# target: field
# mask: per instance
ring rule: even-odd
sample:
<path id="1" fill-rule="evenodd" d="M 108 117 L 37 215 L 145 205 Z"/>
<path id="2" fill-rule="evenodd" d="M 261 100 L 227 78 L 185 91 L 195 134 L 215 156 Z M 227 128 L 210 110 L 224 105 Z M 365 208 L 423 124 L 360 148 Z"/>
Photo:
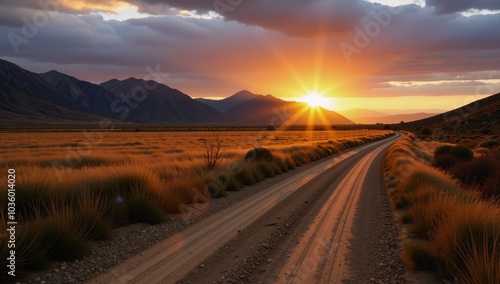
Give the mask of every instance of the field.
<path id="1" fill-rule="evenodd" d="M 110 238 L 112 228 L 126 224 L 140 222 L 152 224 L 160 223 L 173 214 L 189 213 L 193 204 L 209 204 L 210 198 L 221 198 L 233 191 L 340 151 L 389 136 L 393 132 L 374 130 L 352 130 L 348 131 L 269 131 L 185 132 L 88 132 L 2 133 L 0 140 L 0 184 L 0 198 L 2 226 L 6 225 L 7 191 L 7 173 L 9 169 L 15 169 L 15 216 L 19 224 L 17 230 L 17 263 L 19 272 L 45 268 L 50 260 L 69 260 L 81 258 L 90 252 L 89 241 Z M 6 259 L 8 254 L 7 243 L 4 238 L 0 251 L 1 259 Z"/>

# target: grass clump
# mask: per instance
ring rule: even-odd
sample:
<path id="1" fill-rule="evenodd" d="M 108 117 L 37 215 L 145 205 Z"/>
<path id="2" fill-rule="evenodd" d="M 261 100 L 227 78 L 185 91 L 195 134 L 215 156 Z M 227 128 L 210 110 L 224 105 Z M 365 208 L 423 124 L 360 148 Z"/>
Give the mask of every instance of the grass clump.
<path id="1" fill-rule="evenodd" d="M 450 151 L 451 156 L 452 155 L 460 161 L 468 161 L 472 159 L 473 155 L 473 154 L 472 150 L 468 147 L 461 145 L 456 145 L 458 146 L 453 146 Z"/>
<path id="2" fill-rule="evenodd" d="M 414 269 L 420 270 L 437 271 L 438 262 L 435 249 L 432 243 L 428 241 L 424 240 L 415 239 L 408 242 L 404 245 L 403 259 L 408 266 Z"/>
<path id="3" fill-rule="evenodd" d="M 439 170 L 426 165 L 424 159 L 419 159 L 418 155 L 407 157 L 410 164 L 399 164 L 395 162 L 396 155 L 390 156 L 395 151 L 389 150 L 387 154 L 384 168 L 391 173 L 383 175 L 391 178 L 390 182 L 396 185 L 390 195 L 394 207 L 402 210 L 400 220 L 405 223 L 409 224 L 407 230 L 413 238 L 408 241 L 404 247 L 403 258 L 409 267 L 418 270 L 429 270 L 437 273 L 446 280 L 455 280 L 459 283 L 500 283 L 500 209 L 497 203 L 483 200 L 477 192 L 462 188 L 464 183 Z M 498 185 L 497 181 L 489 182 L 497 177 L 492 168 L 484 159 L 493 157 L 480 158 L 477 163 L 475 158 L 467 161 L 468 154 L 461 156 L 455 153 L 454 157 L 457 161 L 456 167 L 460 166 L 463 173 L 467 173 L 468 179 L 474 174 L 474 181 L 483 180 L 483 184 Z M 442 157 L 453 154 L 453 149 L 459 146 L 438 148 L 436 157 Z M 411 150 L 411 146 L 402 146 L 408 143 L 418 143 L 409 139 L 403 139 L 395 143 L 391 148 L 404 147 Z M 401 179 L 399 183 L 393 183 L 393 179 Z"/>
<path id="4" fill-rule="evenodd" d="M 90 247 L 87 241 L 85 240 L 81 230 L 75 230 L 75 225 L 76 221 L 74 211 L 72 208 L 65 207 L 67 208 L 53 208 L 51 216 L 43 220 L 40 231 L 41 241 L 42 244 L 47 245 L 48 249 L 47 253 L 52 260 L 64 260 L 69 261 L 79 259 L 89 254 L 90 252 Z"/>
<path id="5" fill-rule="evenodd" d="M 159 200 L 159 196 L 155 194 L 142 190 L 138 189 L 134 191 L 126 202 L 126 209 L 128 217 L 130 223 L 134 223 L 141 222 L 151 224 L 157 224 L 162 222 L 166 219 L 166 215 L 164 210 L 162 210 L 161 202 Z"/>
<path id="6" fill-rule="evenodd" d="M 263 161 L 270 162 L 274 160 L 274 157 L 270 150 L 267 149 L 262 147 L 257 147 L 247 152 L 245 156 L 245 160 L 248 161 Z"/>

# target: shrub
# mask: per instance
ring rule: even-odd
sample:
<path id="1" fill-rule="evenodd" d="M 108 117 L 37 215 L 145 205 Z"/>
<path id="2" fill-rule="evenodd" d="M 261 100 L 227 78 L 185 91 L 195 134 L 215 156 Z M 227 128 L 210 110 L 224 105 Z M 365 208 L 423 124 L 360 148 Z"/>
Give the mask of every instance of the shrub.
<path id="1" fill-rule="evenodd" d="M 48 268 L 50 259 L 48 253 L 49 248 L 48 244 L 44 243 L 42 237 L 41 232 L 43 232 L 43 218 L 37 218 L 19 227 L 16 233 L 16 248 L 17 246 L 16 255 L 16 265 L 18 270 L 20 270 L 21 274 L 28 271 Z"/>
<path id="2" fill-rule="evenodd" d="M 461 145 L 456 145 L 458 146 L 453 146 L 450 151 L 450 155 L 451 154 L 460 161 L 467 161 L 472 159 L 473 155 L 473 153 L 471 149 L 465 146 Z"/>
<path id="3" fill-rule="evenodd" d="M 274 158 L 273 154 L 268 149 L 261 147 L 257 147 L 247 152 L 245 156 L 245 160 L 248 161 L 265 161 L 269 162 L 273 160 Z"/>
<path id="4" fill-rule="evenodd" d="M 408 242 L 404 245 L 403 259 L 409 267 L 420 270 L 437 271 L 437 265 L 438 261 L 435 250 L 432 243 L 428 241 L 415 239 Z"/>
<path id="5" fill-rule="evenodd" d="M 51 216 L 43 220 L 43 224 L 40 232 L 42 244 L 47 245 L 48 250 L 47 252 L 50 257 L 55 260 L 74 260 L 82 258 L 90 253 L 90 247 L 78 230 L 75 230 L 75 217 L 73 209 L 65 207 L 67 208 L 62 208 L 52 209 Z"/>
<path id="6" fill-rule="evenodd" d="M 273 177 L 276 175 L 275 171 L 273 167 L 269 162 L 261 161 L 257 164 L 259 170 L 265 178 L 268 178 Z"/>
<path id="7" fill-rule="evenodd" d="M 490 200 L 495 200 L 500 201 L 500 172 L 498 172 L 493 176 L 491 176 L 484 182 L 482 186 L 478 188 L 479 191 L 485 199 Z"/>
<path id="8" fill-rule="evenodd" d="M 207 179 L 206 181 L 206 185 L 210 194 L 210 197 L 213 198 L 221 198 L 227 196 L 227 192 L 225 188 L 215 181 L 211 179 Z"/>
<path id="9" fill-rule="evenodd" d="M 240 183 L 247 186 L 255 184 L 256 182 L 255 174 L 254 173 L 255 169 L 255 165 L 244 162 L 245 163 L 241 163 L 241 170 L 236 176 L 236 177 Z"/>
<path id="10" fill-rule="evenodd" d="M 478 147 L 486 148 L 491 149 L 499 146 L 500 144 L 500 142 L 497 140 L 485 140 L 487 141 L 480 142 L 478 145 Z"/>
<path id="11" fill-rule="evenodd" d="M 482 157 L 477 157 L 469 161 L 465 161 L 454 166 L 449 171 L 454 177 L 460 180 L 463 184 L 470 185 L 481 185 L 491 176 L 495 175 L 496 169 L 496 165 L 494 161 L 490 158 L 485 156 L 480 156 Z"/>
<path id="12" fill-rule="evenodd" d="M 460 209 L 449 215 L 441 224 L 432 237 L 437 248 L 439 248 L 438 253 L 442 261 L 443 273 L 450 277 L 460 272 L 469 275 L 483 272 L 480 271 L 468 271 L 467 267 L 470 260 L 475 258 L 475 254 L 480 254 L 480 257 L 486 259 L 495 259 L 497 269 L 500 262 L 500 221 L 500 210 L 493 205 L 482 202 L 474 202 L 461 205 Z M 482 270 L 485 268 L 478 268 Z"/>
<path id="13" fill-rule="evenodd" d="M 431 135 L 434 133 L 428 128 L 423 128 L 421 134 L 424 135 Z"/>
<path id="14" fill-rule="evenodd" d="M 451 145 L 443 145 L 438 147 L 437 147 L 434 152 L 434 157 L 439 157 L 437 156 L 443 155 L 450 154 L 451 150 L 454 147 Z"/>
<path id="15" fill-rule="evenodd" d="M 449 154 L 441 154 L 437 156 L 436 156 L 432 165 L 434 167 L 444 170 L 448 169 L 456 165 L 457 161 L 457 160 L 453 155 Z"/>
<path id="16" fill-rule="evenodd" d="M 441 195 L 434 195 L 426 201 L 414 204 L 407 210 L 405 212 L 412 224 L 409 226 L 409 232 L 422 239 L 428 239 L 431 233 L 435 231 L 439 227 L 442 220 L 447 218 L 448 215 L 459 209 L 459 204 L 454 199 Z"/>
<path id="17" fill-rule="evenodd" d="M 131 195 L 126 204 L 126 208 L 128 217 L 130 223 L 142 222 L 150 224 L 157 224 L 163 222 L 165 219 L 165 212 L 162 208 L 159 200 L 159 196 L 143 190 L 136 189 Z"/>

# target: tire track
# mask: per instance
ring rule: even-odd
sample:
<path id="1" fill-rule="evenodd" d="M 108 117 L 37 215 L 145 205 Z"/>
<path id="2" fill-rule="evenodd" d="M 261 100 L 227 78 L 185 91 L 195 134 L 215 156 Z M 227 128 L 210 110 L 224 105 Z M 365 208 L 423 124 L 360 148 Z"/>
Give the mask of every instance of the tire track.
<path id="1" fill-rule="evenodd" d="M 330 186 L 331 194 L 317 215 L 321 220 L 312 224 L 303 236 L 299 244 L 293 251 L 279 275 L 277 283 L 340 283 L 344 277 L 346 263 L 345 258 L 348 252 L 348 242 L 351 236 L 351 228 L 353 224 L 356 206 L 360 193 L 364 186 L 367 173 L 376 157 L 392 143 L 387 142 L 373 150 L 362 158 L 359 163 L 351 167 L 345 177 Z"/>

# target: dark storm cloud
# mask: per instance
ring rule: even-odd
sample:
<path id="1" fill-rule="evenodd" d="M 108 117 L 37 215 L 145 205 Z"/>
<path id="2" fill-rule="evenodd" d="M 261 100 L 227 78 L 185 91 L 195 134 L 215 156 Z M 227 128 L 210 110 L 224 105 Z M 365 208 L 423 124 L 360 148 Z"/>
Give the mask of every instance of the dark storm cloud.
<path id="1" fill-rule="evenodd" d="M 438 78 L 442 80 L 456 79 L 457 74 L 469 74 L 470 80 L 480 80 L 478 73 L 499 69 L 500 64 L 500 37 L 495 36 L 500 22 L 500 14 L 465 17 L 457 13 L 436 14 L 434 8 L 408 5 L 392 11 L 389 7 L 358 0 L 315 1 L 295 0 L 264 0 L 232 1 L 239 4 L 219 17 L 210 20 L 180 17 L 173 14 L 178 9 L 197 10 L 199 15 L 215 9 L 212 1 L 133 0 L 142 11 L 150 10 L 162 16 L 122 21 L 106 21 L 99 15 L 83 12 L 76 14 L 69 7 L 50 17 L 45 25 L 38 27 L 35 34 L 19 45 L 19 52 L 15 53 L 7 34 L 23 35 L 24 17 L 31 21 L 34 15 L 44 10 L 35 6 L 36 1 L 21 0 L 2 2 L 0 12 L 0 56 L 22 60 L 23 67 L 30 69 L 30 65 L 40 72 L 56 68 L 94 81 L 103 81 L 116 76 L 127 77 L 127 74 L 140 77 L 146 66 L 160 66 L 162 72 L 171 73 L 179 87 L 194 90 L 197 82 L 205 90 L 221 90 L 221 86 L 230 85 L 235 92 L 240 81 L 243 87 L 254 89 L 248 82 L 258 82 L 264 86 L 271 86 L 295 72 L 306 76 L 314 71 L 314 63 L 321 62 L 329 77 L 348 79 L 346 85 L 368 89 L 380 86 L 383 82 Z M 370 43 L 353 54 L 350 65 L 339 47 L 341 43 L 353 44 L 358 32 L 366 33 L 366 27 L 382 13 L 391 14 L 387 24 L 379 24 L 379 32 L 368 38 Z M 116 1 L 98 1 L 106 7 L 111 7 Z M 322 58 L 316 62 L 317 50 L 323 50 Z M 85 70 L 101 70 L 95 73 L 84 75 Z M 496 71 L 489 79 L 500 79 Z M 111 71 L 116 66 L 116 74 Z"/>
<path id="2" fill-rule="evenodd" d="M 201 14 L 211 11 L 215 11 L 224 16 L 226 20 L 233 20 L 245 24 L 259 26 L 266 29 L 276 30 L 291 35 L 305 37 L 328 34 L 348 32 L 351 27 L 361 18 L 375 5 L 361 0 L 312 0 L 307 1 L 301 0 L 277 0 L 273 1 L 263 0 L 256 0 L 250 1 L 240 0 L 228 1 L 224 0 L 208 1 L 156 0 L 138 0 L 138 5 L 144 4 L 151 5 L 155 5 L 164 4 L 181 9 L 190 10 L 194 10 Z"/>
<path id="3" fill-rule="evenodd" d="M 442 14 L 461 12 L 467 11 L 471 9 L 486 10 L 500 10 L 500 1 L 496 0 L 426 0 L 426 6 L 433 7 L 435 8 L 437 13 Z"/>

